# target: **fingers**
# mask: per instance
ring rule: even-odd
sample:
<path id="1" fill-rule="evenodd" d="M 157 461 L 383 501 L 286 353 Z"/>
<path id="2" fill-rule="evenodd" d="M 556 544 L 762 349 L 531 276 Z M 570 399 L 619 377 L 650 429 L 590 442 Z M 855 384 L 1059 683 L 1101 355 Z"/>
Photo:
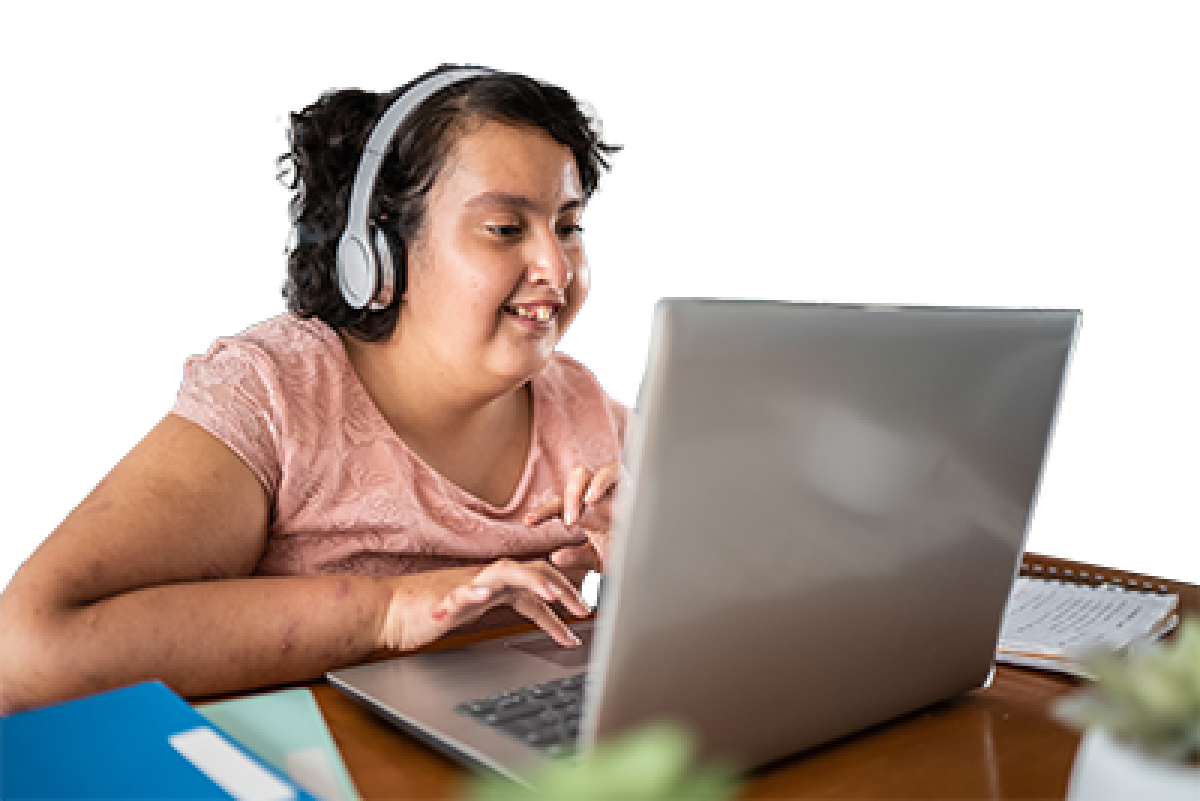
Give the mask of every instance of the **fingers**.
<path id="1" fill-rule="evenodd" d="M 602 498 L 610 492 L 617 482 L 619 471 L 619 463 L 614 461 L 603 466 L 594 473 L 583 501 L 589 506 L 593 506 Z"/>
<path id="2" fill-rule="evenodd" d="M 576 467 L 572 472 L 564 489 L 563 515 L 564 525 L 571 526 L 579 522 L 585 511 L 596 507 L 599 502 L 608 495 L 616 483 L 618 475 L 618 462 L 611 462 L 592 472 L 582 466 Z"/>
<path id="3" fill-rule="evenodd" d="M 569 473 L 562 495 L 548 499 L 529 512 L 523 520 L 528 525 L 532 525 L 560 515 L 564 524 L 569 527 L 579 523 L 588 511 L 596 508 L 598 503 L 609 495 L 616 484 L 620 473 L 619 462 L 613 461 L 593 471 L 582 465 L 577 466 Z M 599 519 L 593 516 L 590 525 L 607 528 L 607 515 Z"/>
<path id="4" fill-rule="evenodd" d="M 602 573 L 605 572 L 604 566 L 607 562 L 609 549 L 609 530 L 607 526 L 602 529 L 595 529 L 585 528 L 584 531 L 588 537 L 589 543 L 596 556 L 595 562 L 597 566 L 588 568 Z"/>
<path id="5" fill-rule="evenodd" d="M 600 554 L 590 541 L 582 545 L 560 548 L 552 553 L 550 557 L 551 561 L 556 567 L 566 570 L 590 570 L 603 573 L 603 561 Z"/>
<path id="6" fill-rule="evenodd" d="M 578 645 L 579 640 L 548 605 L 557 602 L 580 618 L 590 613 L 590 609 L 569 579 L 543 559 L 522 563 L 505 559 L 494 563 L 478 573 L 470 583 L 456 587 L 433 609 L 433 617 L 450 628 L 473 621 L 493 607 L 507 605 L 539 626 L 561 645 L 571 647 Z"/>
<path id="7" fill-rule="evenodd" d="M 569 473 L 563 493 L 563 502 L 562 517 L 564 525 L 570 527 L 578 520 L 583 511 L 584 497 L 585 491 L 589 489 L 592 472 L 582 465 L 576 467 Z"/>
<path id="8" fill-rule="evenodd" d="M 563 507 L 563 502 L 561 497 L 555 496 L 540 504 L 527 514 L 524 519 L 525 525 L 533 525 L 559 515 Z"/>
<path id="9" fill-rule="evenodd" d="M 566 569 L 582 569 L 603 572 L 608 553 L 608 532 L 611 527 L 611 496 L 620 476 L 620 462 L 613 461 L 593 471 L 582 465 L 574 468 L 568 475 L 563 494 L 544 501 L 525 516 L 525 523 L 530 526 L 559 515 L 567 528 L 578 526 L 587 537 L 589 542 L 557 549 L 549 558 L 555 566 Z"/>
<path id="10" fill-rule="evenodd" d="M 568 567 L 559 569 L 575 587 L 579 588 L 580 593 L 588 607 L 594 611 L 594 608 L 583 591 L 583 582 L 591 571 L 586 568 L 572 568 Z"/>

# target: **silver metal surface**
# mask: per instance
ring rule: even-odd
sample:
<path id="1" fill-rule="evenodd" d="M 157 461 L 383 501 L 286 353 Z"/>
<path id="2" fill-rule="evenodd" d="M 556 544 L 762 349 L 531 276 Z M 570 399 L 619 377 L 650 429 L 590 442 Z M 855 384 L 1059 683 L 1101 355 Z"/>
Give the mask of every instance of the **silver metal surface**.
<path id="1" fill-rule="evenodd" d="M 698 735 L 704 755 L 728 757 L 745 767 L 756 766 L 971 689 L 987 681 L 1006 598 L 1016 574 L 1079 319 L 1073 311 L 818 306 L 754 301 L 666 300 L 657 308 L 650 360 L 626 455 L 632 478 L 619 489 L 609 577 L 595 632 L 583 729 L 585 746 L 655 717 L 680 719 Z M 444 738 L 458 754 L 519 779 L 535 756 L 526 748 L 452 711 L 455 703 L 577 672 L 495 641 L 469 650 L 427 654 L 330 674 L 331 679 L 413 728 Z"/>
<path id="2" fill-rule="evenodd" d="M 649 717 L 675 717 L 700 733 L 705 752 L 754 766 L 965 691 L 987 681 L 1006 599 L 1019 562 L 1079 316 L 1071 311 L 848 307 L 758 302 L 675 300 L 660 302 L 640 409 L 642 438 L 631 443 L 630 467 L 638 479 L 620 497 L 607 604 L 599 620 L 585 727 L 586 740 L 607 737 Z"/>
<path id="3" fill-rule="evenodd" d="M 381 713 L 406 730 L 455 756 L 519 781 L 546 760 L 537 751 L 454 710 L 456 703 L 484 698 L 521 687 L 576 675 L 586 668 L 573 664 L 557 664 L 554 660 L 534 655 L 544 642 L 553 642 L 545 633 L 535 633 L 473 644 L 465 647 L 358 666 L 328 673 L 327 678 L 343 691 Z M 593 624 L 585 621 L 571 626 L 586 642 Z M 575 659 L 587 662 L 586 652 Z"/>

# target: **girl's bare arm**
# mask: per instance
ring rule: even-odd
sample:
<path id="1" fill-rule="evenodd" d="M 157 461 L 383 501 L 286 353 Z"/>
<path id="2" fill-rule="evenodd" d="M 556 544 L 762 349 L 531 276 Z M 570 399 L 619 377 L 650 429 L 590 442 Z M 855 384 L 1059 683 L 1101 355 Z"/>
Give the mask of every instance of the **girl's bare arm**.
<path id="1" fill-rule="evenodd" d="M 250 577 L 267 542 L 270 503 L 260 483 L 241 459 L 202 427 L 170 414 L 128 454 L 22 566 L 0 598 L 0 712 L 9 712 L 151 678 L 160 678 L 182 695 L 196 696 L 319 677 L 328 669 L 358 661 L 382 647 L 415 648 L 501 604 L 513 607 L 567 645 L 573 639 L 548 604 L 558 601 L 577 615 L 587 611 L 571 582 L 546 562 L 498 562 L 488 567 L 442 570 L 411 576 L 380 578 L 344 575 L 276 578 Z"/>
<path id="2" fill-rule="evenodd" d="M 163 679 L 181 694 L 207 694 L 316 676 L 332 664 L 350 662 L 376 649 L 391 589 L 387 583 L 360 577 L 248 578 L 264 548 L 270 511 L 265 491 L 248 467 L 220 441 L 192 422 L 169 414 L 120 462 L 23 565 L 0 597 L 0 708 L 9 711 L 153 677 Z"/>

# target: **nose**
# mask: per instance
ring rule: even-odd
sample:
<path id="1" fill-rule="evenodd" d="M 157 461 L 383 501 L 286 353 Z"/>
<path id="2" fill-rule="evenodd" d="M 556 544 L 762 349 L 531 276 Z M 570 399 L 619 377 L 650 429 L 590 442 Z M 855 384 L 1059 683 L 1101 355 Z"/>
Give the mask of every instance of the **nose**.
<path id="1" fill-rule="evenodd" d="M 575 278 L 574 265 L 563 242 L 556 237 L 552 231 L 548 231 L 530 241 L 531 251 L 528 255 L 527 277 L 530 283 L 536 285 L 543 285 L 555 291 L 564 291 Z"/>

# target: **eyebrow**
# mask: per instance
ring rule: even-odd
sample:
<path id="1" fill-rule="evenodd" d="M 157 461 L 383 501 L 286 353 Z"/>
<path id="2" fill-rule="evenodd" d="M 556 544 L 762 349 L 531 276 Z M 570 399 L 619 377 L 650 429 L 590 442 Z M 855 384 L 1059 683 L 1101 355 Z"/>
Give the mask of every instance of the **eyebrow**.
<path id="1" fill-rule="evenodd" d="M 476 208 L 490 206 L 501 206 L 536 211 L 540 205 L 528 197 L 502 192 L 486 192 L 470 199 L 464 204 L 468 208 Z M 582 199 L 576 198 L 562 204 L 558 211 L 561 213 L 571 209 L 583 207 L 584 203 Z"/>

